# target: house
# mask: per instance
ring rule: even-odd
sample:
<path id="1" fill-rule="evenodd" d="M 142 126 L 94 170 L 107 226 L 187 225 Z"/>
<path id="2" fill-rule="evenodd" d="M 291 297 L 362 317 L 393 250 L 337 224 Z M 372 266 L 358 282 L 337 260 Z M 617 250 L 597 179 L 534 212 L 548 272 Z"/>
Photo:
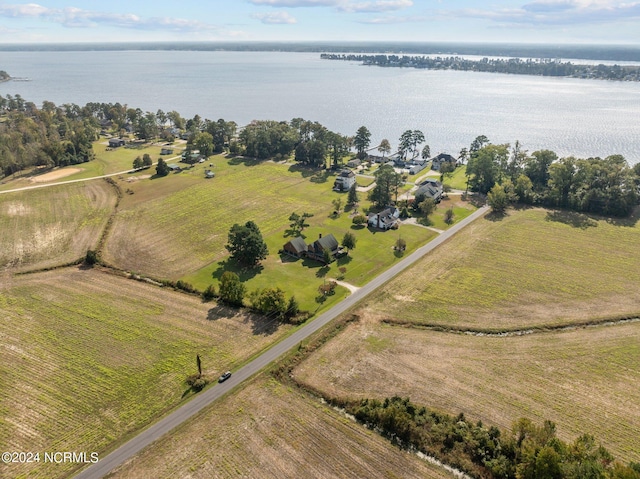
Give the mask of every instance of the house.
<path id="1" fill-rule="evenodd" d="M 169 155 L 173 154 L 173 151 L 175 151 L 171 148 L 162 147 L 161 150 L 160 155 Z"/>
<path id="2" fill-rule="evenodd" d="M 347 162 L 347 166 L 350 168 L 355 168 L 361 165 L 361 163 L 362 163 L 360 159 L 355 158 Z"/>
<path id="3" fill-rule="evenodd" d="M 307 250 L 307 246 L 304 240 L 300 237 L 295 237 L 284 245 L 283 250 L 287 253 L 291 255 L 299 258 L 305 255 Z"/>
<path id="4" fill-rule="evenodd" d="M 110 138 L 108 144 L 109 142 L 109 147 L 114 148 L 115 148 L 126 145 L 125 144 L 125 140 L 121 138 Z"/>
<path id="5" fill-rule="evenodd" d="M 320 233 L 319 239 L 313 243 L 308 245 L 307 248 L 306 256 L 310 258 L 321 262 L 325 261 L 324 251 L 328 250 L 331 257 L 333 259 L 343 254 L 342 250 L 333 234 L 330 234 L 323 237 Z"/>
<path id="6" fill-rule="evenodd" d="M 213 171 L 209 170 L 205 170 L 205 178 L 210 179 L 215 177 L 215 173 Z"/>
<path id="7" fill-rule="evenodd" d="M 180 172 L 182 169 L 180 165 L 174 164 L 167 164 L 167 168 L 168 167 L 170 171 L 175 172 Z"/>
<path id="8" fill-rule="evenodd" d="M 415 163 L 414 161 L 414 165 L 409 168 L 409 174 L 414 175 L 426 168 L 427 163 L 425 162 L 421 164 L 419 163 Z"/>
<path id="9" fill-rule="evenodd" d="M 389 206 L 383 210 L 378 213 L 370 213 L 368 216 L 368 223 L 370 227 L 376 228 L 384 230 L 392 229 L 396 229 L 399 225 L 400 221 L 399 219 L 400 213 L 398 209 L 394 206 Z"/>
<path id="10" fill-rule="evenodd" d="M 445 153 L 441 153 L 432 159 L 432 165 L 431 169 L 435 171 L 439 171 L 442 164 L 447 162 L 455 165 L 456 161 L 456 159 L 451 155 Z"/>
<path id="11" fill-rule="evenodd" d="M 334 183 L 333 190 L 338 191 L 348 191 L 356 182 L 356 178 L 354 172 L 350 170 L 345 169 L 340 172 L 337 177 Z"/>
<path id="12" fill-rule="evenodd" d="M 432 198 L 436 203 L 440 202 L 443 192 L 443 185 L 438 181 L 432 178 L 427 178 L 419 184 L 417 189 L 415 192 L 415 197 L 422 196 L 428 198 Z"/>

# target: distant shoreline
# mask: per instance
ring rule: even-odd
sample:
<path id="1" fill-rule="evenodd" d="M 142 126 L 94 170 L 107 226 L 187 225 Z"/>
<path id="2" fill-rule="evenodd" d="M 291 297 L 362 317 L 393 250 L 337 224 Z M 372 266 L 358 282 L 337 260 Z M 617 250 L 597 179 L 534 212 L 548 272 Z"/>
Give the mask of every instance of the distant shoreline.
<path id="1" fill-rule="evenodd" d="M 640 45 L 611 45 L 505 44 L 457 43 L 432 42 L 428 43 L 405 42 L 257 42 L 115 42 L 113 43 L 43 43 L 21 44 L 0 44 L 0 51 L 32 52 L 45 51 L 68 52 L 85 51 L 221 51 L 326 53 L 395 54 L 420 54 L 497 56 L 547 59 L 568 58 L 601 61 L 623 61 L 640 62 Z"/>

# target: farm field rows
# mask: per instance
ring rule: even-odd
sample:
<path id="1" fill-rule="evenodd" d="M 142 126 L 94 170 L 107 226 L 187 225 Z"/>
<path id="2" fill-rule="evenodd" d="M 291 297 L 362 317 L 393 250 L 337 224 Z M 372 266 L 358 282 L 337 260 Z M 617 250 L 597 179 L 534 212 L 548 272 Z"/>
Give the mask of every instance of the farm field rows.
<path id="1" fill-rule="evenodd" d="M 455 415 L 461 412 L 472 421 L 481 420 L 486 426 L 495 425 L 508 432 L 515 420 L 525 416 L 540 425 L 546 418 L 556 423 L 559 437 L 572 442 L 581 434 L 590 434 L 621 461 L 640 461 L 640 390 L 636 387 L 640 379 L 640 322 L 507 337 L 478 336 L 421 330 L 385 325 L 375 317 L 365 313 L 336 337 L 308 357 L 292 372 L 296 380 L 314 387 L 328 397 L 359 398 L 410 397 L 412 402 Z"/>
<path id="2" fill-rule="evenodd" d="M 49 188 L 2 194 L 0 200 L 0 268 L 9 267 L 15 271 L 30 268 L 41 268 L 65 263 L 84 257 L 88 249 L 94 248 L 104 227 L 116 203 L 116 194 L 112 186 L 101 179 L 92 182 L 55 186 Z"/>
<path id="3" fill-rule="evenodd" d="M 168 436 L 161 439 L 112 474 L 113 479 L 132 479 L 189 477 L 193 479 L 237 477 L 270 477 L 287 478 L 320 477 L 415 478 L 446 479 L 451 475 L 395 447 L 391 447 L 386 440 L 319 402 L 270 378 L 261 376 L 234 394 L 218 402 Z"/>
<path id="4" fill-rule="evenodd" d="M 381 289 L 374 301 L 365 301 L 365 310 L 401 322 L 460 328 L 502 330 L 569 324 L 601 318 L 638 315 L 640 311 L 640 257 L 637 253 L 637 246 L 640 242 L 640 226 L 636 223 L 637 217 L 617 222 L 591 218 L 576 213 L 547 211 L 542 209 L 511 210 L 505 218 L 486 217 L 469 226 L 464 233 L 455 237 L 444 247 L 427 256 Z"/>
<path id="5" fill-rule="evenodd" d="M 8 278 L 0 284 L 0 379 L 0 450 L 5 451 L 104 451 L 115 442 L 149 424 L 181 402 L 188 389 L 184 382 L 187 376 L 196 372 L 196 354 L 201 355 L 204 375 L 215 380 L 223 370 L 236 368 L 252 356 L 289 333 L 291 327 L 275 325 L 262 318 L 202 301 L 198 298 L 94 270 L 75 267 Z M 72 464 L 2 465 L 2 477 L 26 476 L 51 479 L 68 475 Z"/>

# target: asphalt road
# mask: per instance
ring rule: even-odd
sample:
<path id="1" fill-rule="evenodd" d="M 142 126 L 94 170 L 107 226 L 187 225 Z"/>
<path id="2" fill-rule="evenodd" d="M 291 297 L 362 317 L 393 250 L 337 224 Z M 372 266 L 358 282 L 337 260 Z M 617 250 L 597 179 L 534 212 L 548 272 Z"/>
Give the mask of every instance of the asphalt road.
<path id="1" fill-rule="evenodd" d="M 307 338 L 385 283 L 441 244 L 446 241 L 467 225 L 484 215 L 488 211 L 488 207 L 483 207 L 408 256 L 377 277 L 331 309 L 318 317 L 237 371 L 225 382 L 214 386 L 197 395 L 191 400 L 135 437 L 77 475 L 75 479 L 99 479 L 134 456 L 143 449 L 187 420 L 249 378 Z"/>

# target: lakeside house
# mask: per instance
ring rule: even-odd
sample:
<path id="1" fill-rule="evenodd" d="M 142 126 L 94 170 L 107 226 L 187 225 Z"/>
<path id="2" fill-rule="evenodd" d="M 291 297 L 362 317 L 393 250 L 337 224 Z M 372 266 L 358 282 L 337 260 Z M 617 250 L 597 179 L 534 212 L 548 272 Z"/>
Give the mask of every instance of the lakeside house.
<path id="1" fill-rule="evenodd" d="M 441 200 L 443 193 L 443 186 L 440 182 L 435 179 L 431 178 L 427 178 L 419 184 L 417 189 L 414 195 L 415 197 L 422 196 L 433 199 L 437 204 Z"/>
<path id="2" fill-rule="evenodd" d="M 445 153 L 441 153 L 432 159 L 432 164 L 431 169 L 435 171 L 439 171 L 443 163 L 450 163 L 455 165 L 457 160 L 451 155 Z"/>
<path id="3" fill-rule="evenodd" d="M 325 236 L 320 234 L 317 240 L 307 245 L 301 237 L 296 237 L 292 239 L 284 245 L 282 251 L 294 257 L 299 258 L 306 257 L 324 263 L 325 261 L 325 255 L 324 251 L 327 250 L 332 260 L 338 257 L 342 256 L 346 253 L 340 245 L 332 233 Z"/>
<path id="4" fill-rule="evenodd" d="M 370 227 L 377 228 L 382 230 L 397 229 L 400 223 L 400 211 L 394 206 L 389 206 L 377 213 L 370 213 L 368 216 L 368 224 Z"/>
<path id="5" fill-rule="evenodd" d="M 347 162 L 347 166 L 350 168 L 356 168 L 362 164 L 361 160 L 357 158 L 350 160 Z"/>
<path id="6" fill-rule="evenodd" d="M 173 172 L 180 172 L 182 169 L 180 165 L 174 164 L 167 164 L 168 169 Z"/>
<path id="7" fill-rule="evenodd" d="M 110 140 L 109 138 L 108 144 L 110 148 L 115 148 L 126 145 L 125 144 L 125 140 L 121 138 L 111 138 Z"/>
<path id="8" fill-rule="evenodd" d="M 174 151 L 173 148 L 162 147 L 161 150 L 160 155 L 169 155 L 173 154 Z"/>
<path id="9" fill-rule="evenodd" d="M 344 169 L 338 175 L 334 183 L 333 190 L 336 191 L 348 191 L 356 183 L 356 179 L 355 174 L 352 170 Z"/>

